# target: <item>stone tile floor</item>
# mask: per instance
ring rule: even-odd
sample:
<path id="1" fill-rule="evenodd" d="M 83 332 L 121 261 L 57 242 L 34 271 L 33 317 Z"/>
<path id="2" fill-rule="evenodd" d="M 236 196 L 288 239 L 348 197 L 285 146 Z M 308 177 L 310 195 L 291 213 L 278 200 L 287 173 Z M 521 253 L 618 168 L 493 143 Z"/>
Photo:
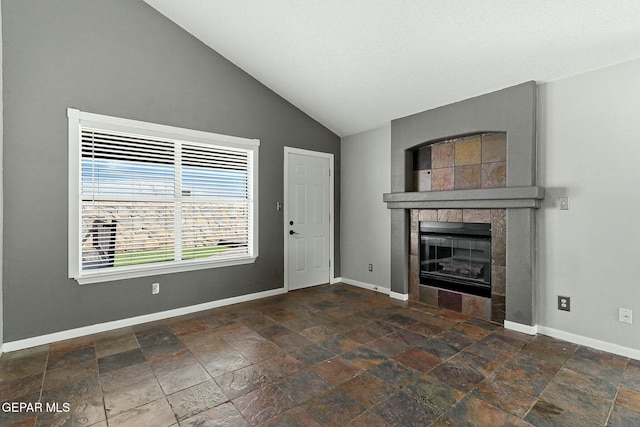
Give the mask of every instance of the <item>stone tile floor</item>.
<path id="1" fill-rule="evenodd" d="M 33 402 L 69 404 L 70 412 L 0 412 L 0 425 L 7 426 L 231 426 L 473 426 L 534 425 L 539 426 L 640 425 L 640 362 L 539 335 L 534 337 L 506 330 L 500 326 L 428 306 L 394 301 L 385 295 L 341 284 L 290 292 L 286 295 L 235 305 L 5 354 L 0 359 L 0 402 Z"/>

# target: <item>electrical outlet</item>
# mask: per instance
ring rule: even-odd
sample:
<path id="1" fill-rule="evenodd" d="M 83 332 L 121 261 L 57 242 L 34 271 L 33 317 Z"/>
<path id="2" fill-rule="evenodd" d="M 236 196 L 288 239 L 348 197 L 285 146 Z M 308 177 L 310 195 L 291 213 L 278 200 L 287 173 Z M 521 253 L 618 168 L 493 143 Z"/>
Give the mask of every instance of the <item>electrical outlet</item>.
<path id="1" fill-rule="evenodd" d="M 152 286 L 152 294 L 158 294 L 159 292 L 159 288 L 160 284 L 158 283 L 153 283 Z"/>
<path id="2" fill-rule="evenodd" d="M 632 324 L 632 311 L 631 309 L 619 308 L 619 322 L 625 323 Z"/>
<path id="3" fill-rule="evenodd" d="M 570 297 L 562 296 L 558 296 L 558 310 L 566 311 L 570 311 Z"/>
<path id="4" fill-rule="evenodd" d="M 368 267 L 368 271 L 372 272 L 373 270 L 373 264 L 369 264 Z"/>

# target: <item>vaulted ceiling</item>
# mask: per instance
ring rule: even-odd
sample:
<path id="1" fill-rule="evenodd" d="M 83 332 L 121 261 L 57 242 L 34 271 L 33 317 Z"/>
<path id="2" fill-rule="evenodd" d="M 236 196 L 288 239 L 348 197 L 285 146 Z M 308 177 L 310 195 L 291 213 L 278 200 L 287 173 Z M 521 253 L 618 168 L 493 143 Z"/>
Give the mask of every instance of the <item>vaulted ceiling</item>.
<path id="1" fill-rule="evenodd" d="M 640 57 L 640 1 L 635 0 L 177 0 L 144 0 L 150 5 L 284 98 L 342 137 L 374 128 L 394 119 L 530 80 L 545 82 Z"/>

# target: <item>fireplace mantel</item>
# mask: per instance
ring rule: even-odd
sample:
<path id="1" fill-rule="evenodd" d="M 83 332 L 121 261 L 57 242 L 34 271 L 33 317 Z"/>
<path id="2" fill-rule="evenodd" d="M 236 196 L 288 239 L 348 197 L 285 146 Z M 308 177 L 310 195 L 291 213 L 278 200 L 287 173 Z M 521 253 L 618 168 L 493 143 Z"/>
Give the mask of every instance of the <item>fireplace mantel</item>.
<path id="1" fill-rule="evenodd" d="M 537 186 L 529 186 L 527 187 L 512 187 L 488 189 L 478 189 L 424 192 L 407 192 L 387 193 L 383 195 L 383 201 L 387 203 L 387 209 L 427 209 L 440 208 L 444 209 L 463 208 L 485 209 L 510 208 L 540 208 L 541 202 L 544 197 L 544 188 Z"/>

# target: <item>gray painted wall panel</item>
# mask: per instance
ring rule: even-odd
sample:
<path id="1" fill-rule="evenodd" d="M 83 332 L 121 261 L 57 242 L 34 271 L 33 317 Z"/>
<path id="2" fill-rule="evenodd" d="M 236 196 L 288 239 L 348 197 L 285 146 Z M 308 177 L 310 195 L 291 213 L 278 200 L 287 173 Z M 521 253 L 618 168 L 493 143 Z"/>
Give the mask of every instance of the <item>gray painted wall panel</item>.
<path id="1" fill-rule="evenodd" d="M 283 287 L 283 218 L 274 206 L 283 199 L 283 146 L 289 146 L 334 153 L 336 161 L 336 215 L 339 219 L 340 149 L 339 138 L 141 1 L 121 0 L 100 1 L 62 0 L 51 2 L 28 0 L 3 0 L 5 144 L 4 271 L 5 342 L 34 336 L 276 288 Z M 67 278 L 67 106 L 91 112 L 261 140 L 260 157 L 260 257 L 255 264 L 82 286 Z M 161 283 L 161 293 L 152 297 L 151 282 Z M 339 275 L 339 244 L 336 244 L 335 271 Z M 336 221 L 336 242 L 339 242 L 339 221 Z"/>
<path id="2" fill-rule="evenodd" d="M 408 294 L 408 265 L 409 239 L 409 210 L 393 209 L 391 211 L 391 284 L 390 289 L 394 292 L 402 294 Z"/>
<path id="3" fill-rule="evenodd" d="M 525 325 L 536 325 L 536 284 L 534 275 L 536 254 L 535 249 L 536 236 L 535 229 L 535 211 L 531 209 L 507 209 L 507 234 L 506 257 L 507 262 L 506 277 L 507 286 L 506 291 L 506 320 Z"/>

